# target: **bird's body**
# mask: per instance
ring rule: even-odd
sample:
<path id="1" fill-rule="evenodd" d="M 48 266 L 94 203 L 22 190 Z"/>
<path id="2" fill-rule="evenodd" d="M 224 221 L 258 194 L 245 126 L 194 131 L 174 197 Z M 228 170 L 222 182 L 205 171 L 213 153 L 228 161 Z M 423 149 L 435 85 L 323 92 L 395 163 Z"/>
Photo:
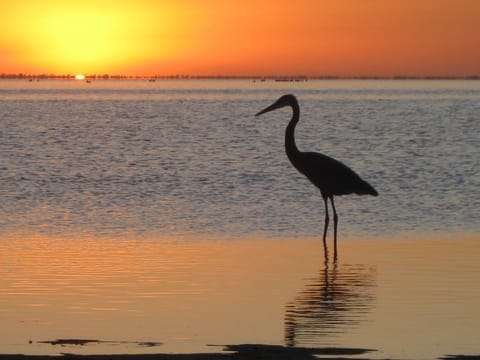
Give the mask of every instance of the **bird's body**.
<path id="1" fill-rule="evenodd" d="M 354 171 L 339 161 L 323 154 L 311 152 L 302 152 L 296 157 L 294 165 L 296 169 L 304 175 L 316 186 L 320 189 L 322 196 L 327 197 L 335 195 L 345 195 L 352 194 L 363 195 L 367 194 L 376 195 L 376 191 Z M 310 165 L 315 164 L 315 166 Z"/>
<path id="2" fill-rule="evenodd" d="M 292 95 L 284 95 L 273 104 L 265 109 L 256 114 L 256 116 L 286 106 L 290 106 L 293 112 L 292 117 L 286 129 L 285 136 L 285 147 L 287 155 L 290 161 L 295 168 L 309 179 L 313 184 L 319 188 L 325 205 L 325 219 L 323 237 L 326 250 L 326 236 L 329 222 L 328 205 L 328 199 L 330 199 L 334 215 L 334 258 L 337 259 L 337 230 L 338 216 L 335 209 L 334 200 L 334 195 L 345 195 L 354 193 L 360 195 L 370 195 L 377 196 L 378 194 L 376 190 L 349 167 L 339 161 L 321 153 L 311 152 L 300 152 L 296 146 L 294 134 L 296 125 L 299 121 L 300 111 L 297 99 Z"/>

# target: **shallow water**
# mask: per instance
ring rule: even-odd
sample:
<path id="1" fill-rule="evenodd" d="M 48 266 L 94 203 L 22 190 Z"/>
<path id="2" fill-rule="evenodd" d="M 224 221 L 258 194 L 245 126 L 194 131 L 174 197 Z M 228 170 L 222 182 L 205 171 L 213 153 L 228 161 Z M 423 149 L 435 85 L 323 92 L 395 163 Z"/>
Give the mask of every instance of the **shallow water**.
<path id="1" fill-rule="evenodd" d="M 0 94 L 0 353 L 119 353 L 219 351 L 205 344 L 233 344 L 248 343 L 369 348 L 378 350 L 368 356 L 420 359 L 429 359 L 448 354 L 480 354 L 478 302 L 480 298 L 478 257 L 480 192 L 479 159 L 480 81 L 313 81 L 297 83 L 230 81 L 100 81 L 96 82 L 52 81 L 39 82 L 1 81 Z M 289 164 L 283 149 L 284 130 L 291 115 L 286 109 L 257 118 L 252 116 L 284 93 L 296 93 L 303 113 L 296 132 L 299 149 L 324 152 L 348 164 L 376 188 L 379 198 L 350 196 L 335 200 L 340 216 L 340 262 L 325 261 L 320 239 L 324 208 L 317 190 Z M 104 341 L 80 346 L 55 346 L 40 342 L 57 339 L 94 339 Z M 147 348 L 142 343 L 163 343 Z"/>
<path id="2" fill-rule="evenodd" d="M 294 93 L 299 97 L 302 113 L 296 134 L 298 147 L 304 151 L 319 151 L 335 157 L 352 167 L 378 190 L 380 197 L 341 197 L 337 200 L 341 233 L 346 236 L 393 235 L 407 231 L 479 231 L 477 210 L 480 206 L 479 145 L 480 81 L 312 81 L 301 83 L 230 81 L 99 81 L 90 84 L 72 81 L 47 81 L 43 82 L 1 81 L 0 86 L 0 188 L 2 200 L 0 219 L 0 233 L 23 232 L 77 237 L 82 233 L 88 236 L 123 236 L 128 233 L 147 237 L 169 235 L 182 236 L 199 235 L 280 237 L 315 236 L 321 233 L 323 203 L 317 189 L 291 166 L 283 150 L 284 130 L 290 117 L 290 110 L 280 110 L 256 119 L 253 115 L 285 93 Z"/>
<path id="3" fill-rule="evenodd" d="M 480 242 L 478 236 L 458 234 L 448 237 L 346 240 L 342 242 L 339 263 L 325 262 L 322 245 L 316 240 L 259 239 L 228 241 L 199 240 L 193 241 L 84 240 L 79 241 L 47 238 L 3 239 L 0 248 L 0 302 L 2 325 L 0 332 L 1 353 L 56 354 L 63 352 L 84 353 L 122 353 L 209 352 L 222 350 L 206 344 L 238 344 L 245 343 L 278 344 L 290 346 L 361 348 L 378 350 L 368 355 L 374 358 L 433 359 L 445 354 L 480 354 L 480 314 L 478 310 L 480 266 L 478 260 Z M 56 339 L 87 339 L 100 340 L 106 343 L 64 346 L 39 343 Z M 163 343 L 154 347 L 144 347 L 138 343 Z"/>

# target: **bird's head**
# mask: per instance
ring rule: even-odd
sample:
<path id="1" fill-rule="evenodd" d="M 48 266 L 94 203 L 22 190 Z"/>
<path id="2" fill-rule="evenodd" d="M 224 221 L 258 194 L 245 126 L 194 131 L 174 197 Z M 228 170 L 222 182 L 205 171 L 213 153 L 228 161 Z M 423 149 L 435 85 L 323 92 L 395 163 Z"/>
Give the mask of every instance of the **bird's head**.
<path id="1" fill-rule="evenodd" d="M 271 111 L 287 106 L 294 106 L 294 104 L 298 104 L 297 100 L 295 96 L 291 94 L 286 94 L 288 95 L 284 95 L 281 97 L 274 103 L 256 114 L 255 116 L 258 116 Z"/>

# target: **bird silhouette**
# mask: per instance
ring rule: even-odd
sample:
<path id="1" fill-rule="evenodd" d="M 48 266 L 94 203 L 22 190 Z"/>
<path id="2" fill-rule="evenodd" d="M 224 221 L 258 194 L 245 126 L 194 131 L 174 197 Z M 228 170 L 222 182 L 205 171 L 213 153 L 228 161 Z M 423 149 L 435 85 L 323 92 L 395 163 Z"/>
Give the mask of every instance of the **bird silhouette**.
<path id="1" fill-rule="evenodd" d="M 300 110 L 298 102 L 294 95 L 289 94 L 281 97 L 274 103 L 256 114 L 256 116 L 287 106 L 291 107 L 293 111 L 292 117 L 286 129 L 285 136 L 285 147 L 287 155 L 290 161 L 295 168 L 309 179 L 320 191 L 324 202 L 325 210 L 325 215 L 323 235 L 323 240 L 326 257 L 328 255 L 326 241 L 327 230 L 329 223 L 328 201 L 330 198 L 331 206 L 333 211 L 334 229 L 334 259 L 337 260 L 337 233 L 338 217 L 334 202 L 334 195 L 345 195 L 354 193 L 360 195 L 369 195 L 378 196 L 377 191 L 369 184 L 360 177 L 357 173 L 341 162 L 321 153 L 311 152 L 302 152 L 298 150 L 295 140 L 294 132 L 300 116 Z"/>

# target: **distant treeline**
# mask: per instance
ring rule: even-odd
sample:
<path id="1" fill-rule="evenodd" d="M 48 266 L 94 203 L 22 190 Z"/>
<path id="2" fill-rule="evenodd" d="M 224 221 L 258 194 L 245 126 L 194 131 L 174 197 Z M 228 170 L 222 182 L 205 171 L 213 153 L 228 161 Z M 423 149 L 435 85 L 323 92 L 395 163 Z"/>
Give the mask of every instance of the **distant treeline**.
<path id="1" fill-rule="evenodd" d="M 143 76 L 98 74 L 92 75 L 85 75 L 85 79 L 92 80 L 107 80 L 111 79 L 116 80 L 128 79 L 133 80 L 146 80 L 153 81 L 157 80 L 196 79 L 202 80 L 213 79 L 223 79 L 227 80 L 238 79 L 243 79 L 259 81 L 273 80 L 276 81 L 296 81 L 321 80 L 352 79 L 367 80 L 422 80 L 480 80 L 480 75 L 473 75 L 460 77 L 444 76 L 427 76 L 423 77 L 413 76 L 395 76 L 391 77 L 369 76 L 347 77 L 335 76 L 307 76 L 303 75 L 297 76 L 242 76 L 220 75 L 163 75 Z M 0 73 L 0 79 L 23 79 L 28 80 L 55 79 L 74 80 L 76 75 L 68 74 L 28 74 L 20 73 L 12 74 Z"/>

